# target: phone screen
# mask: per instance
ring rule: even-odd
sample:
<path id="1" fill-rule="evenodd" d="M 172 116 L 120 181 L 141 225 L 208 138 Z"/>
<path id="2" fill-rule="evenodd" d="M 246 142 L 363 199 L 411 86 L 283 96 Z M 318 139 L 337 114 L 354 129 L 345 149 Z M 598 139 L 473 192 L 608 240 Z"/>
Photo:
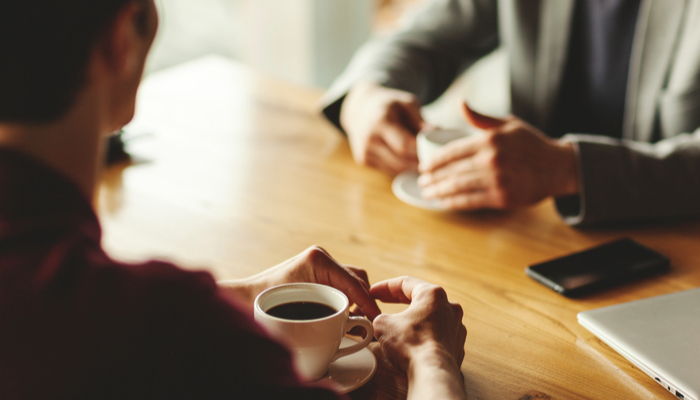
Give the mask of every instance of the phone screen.
<path id="1" fill-rule="evenodd" d="M 526 273 L 533 278 L 558 292 L 571 297 L 587 293 L 600 288 L 668 269 L 669 261 L 667 257 L 630 239 L 626 238 L 602 245 L 576 253 L 528 267 Z"/>

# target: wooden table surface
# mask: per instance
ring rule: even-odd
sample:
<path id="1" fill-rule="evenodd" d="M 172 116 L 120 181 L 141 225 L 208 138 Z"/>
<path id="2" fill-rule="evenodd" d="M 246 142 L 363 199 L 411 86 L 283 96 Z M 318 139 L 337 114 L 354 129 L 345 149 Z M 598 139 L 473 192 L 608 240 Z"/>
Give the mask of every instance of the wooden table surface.
<path id="1" fill-rule="evenodd" d="M 408 274 L 444 286 L 450 298 L 464 305 L 464 321 L 469 331 L 462 370 L 469 399 L 673 399 L 667 392 L 577 323 L 577 312 L 700 286 L 700 225 L 697 221 L 632 225 L 594 230 L 572 229 L 558 219 L 549 200 L 527 210 L 508 212 L 442 213 L 415 208 L 399 201 L 391 192 L 391 177 L 354 164 L 346 140 L 318 115 L 317 101 L 322 92 L 278 81 L 223 58 L 209 57 L 149 76 L 140 90 L 137 117 L 128 128 L 133 163 L 115 166 L 105 171 L 98 197 L 98 210 L 104 229 L 104 247 L 117 259 L 135 261 L 154 257 L 173 261 L 186 268 L 205 268 L 221 279 L 247 277 L 297 254 L 313 243 L 324 246 L 339 261 L 365 268 L 372 282 Z M 577 300 L 566 299 L 528 278 L 523 271 L 527 265 L 627 235 L 671 257 L 672 272 Z M 354 399 L 405 399 L 407 379 L 388 365 L 374 344 L 380 367 L 372 381 L 351 394 Z M 401 306 L 383 306 L 386 312 L 398 312 Z"/>

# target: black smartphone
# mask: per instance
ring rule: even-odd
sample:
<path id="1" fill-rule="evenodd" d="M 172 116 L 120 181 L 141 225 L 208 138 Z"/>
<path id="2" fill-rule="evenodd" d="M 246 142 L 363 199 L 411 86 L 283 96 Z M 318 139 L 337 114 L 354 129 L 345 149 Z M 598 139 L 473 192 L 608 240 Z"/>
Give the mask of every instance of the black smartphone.
<path id="1" fill-rule="evenodd" d="M 591 293 L 609 286 L 668 270 L 670 262 L 667 257 L 629 238 L 625 238 L 589 249 L 552 260 L 529 266 L 526 270 L 527 275 L 548 287 L 568 297 L 576 297 Z"/>

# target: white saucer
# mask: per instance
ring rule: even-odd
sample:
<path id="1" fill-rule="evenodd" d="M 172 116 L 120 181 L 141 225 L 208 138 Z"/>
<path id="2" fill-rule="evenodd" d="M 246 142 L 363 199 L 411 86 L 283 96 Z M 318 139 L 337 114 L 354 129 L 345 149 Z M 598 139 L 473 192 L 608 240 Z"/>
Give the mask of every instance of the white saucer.
<path id="1" fill-rule="evenodd" d="M 417 182 L 419 175 L 417 172 L 409 171 L 405 171 L 395 177 L 392 184 L 392 191 L 399 199 L 408 204 L 416 207 L 436 211 L 443 211 L 447 209 L 437 200 L 427 200 L 422 197 L 420 189 Z"/>
<path id="2" fill-rule="evenodd" d="M 373 376 L 377 368 L 377 362 L 375 356 L 367 347 L 355 353 L 341 358 L 330 364 L 328 373 L 321 380 L 329 380 L 332 384 L 340 393 L 344 394 L 354 390 L 360 387 L 369 381 Z M 341 348 L 348 347 L 357 343 L 352 338 L 344 337 L 341 344 Z"/>

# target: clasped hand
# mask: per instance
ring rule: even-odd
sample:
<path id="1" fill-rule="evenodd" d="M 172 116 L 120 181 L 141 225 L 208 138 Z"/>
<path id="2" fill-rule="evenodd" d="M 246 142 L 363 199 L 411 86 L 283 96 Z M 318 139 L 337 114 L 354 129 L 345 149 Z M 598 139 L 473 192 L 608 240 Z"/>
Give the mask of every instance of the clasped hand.
<path id="1" fill-rule="evenodd" d="M 413 94 L 403 91 L 387 88 L 368 82 L 363 82 L 356 85 L 348 94 L 341 109 L 340 121 L 347 134 L 354 159 L 358 164 L 368 166 L 394 175 L 406 170 L 415 170 L 418 164 L 415 135 L 419 131 L 427 126 L 420 113 L 420 105 Z"/>
<path id="2" fill-rule="evenodd" d="M 313 246 L 296 256 L 255 276 L 241 280 L 220 281 L 219 285 L 224 292 L 229 294 L 237 300 L 247 303 L 251 308 L 256 296 L 265 289 L 282 284 L 299 282 L 318 283 L 334 287 L 344 293 L 348 298 L 351 304 L 356 304 L 359 312 L 372 320 L 381 313 L 376 302 L 371 296 L 368 277 L 365 271 L 359 268 L 338 263 L 329 253 L 319 246 Z"/>
<path id="3" fill-rule="evenodd" d="M 448 360 L 457 369 L 464 358 L 464 345 L 467 332 L 462 322 L 462 307 L 448 300 L 447 295 L 442 288 L 411 277 L 401 277 L 381 282 L 370 287 L 367 273 L 362 269 L 337 263 L 322 247 L 312 246 L 297 256 L 248 279 L 218 282 L 224 293 L 229 293 L 238 301 L 246 302 L 251 308 L 256 295 L 270 287 L 286 283 L 307 282 L 329 285 L 341 290 L 351 302 L 357 305 L 357 311 L 374 321 L 375 335 L 388 359 L 403 371 L 407 371 L 410 362 L 427 353 Z M 400 313 L 392 315 L 382 315 L 377 302 L 410 304 L 408 308 Z"/>

